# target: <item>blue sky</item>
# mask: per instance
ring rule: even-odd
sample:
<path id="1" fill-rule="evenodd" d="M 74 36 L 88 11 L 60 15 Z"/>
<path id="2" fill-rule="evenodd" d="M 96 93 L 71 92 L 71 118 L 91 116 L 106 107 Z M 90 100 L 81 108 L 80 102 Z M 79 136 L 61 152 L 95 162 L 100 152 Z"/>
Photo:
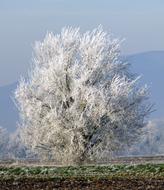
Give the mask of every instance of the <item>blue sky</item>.
<path id="1" fill-rule="evenodd" d="M 105 30 L 111 31 L 117 37 L 126 39 L 122 46 L 122 54 L 131 54 L 139 52 L 155 50 L 164 50 L 164 0 L 136 0 L 138 1 L 127 0 L 54 0 L 0 0 L 0 80 L 0 86 L 17 81 L 20 75 L 24 75 L 28 69 L 31 58 L 32 50 L 32 46 L 35 40 L 39 40 L 43 39 L 47 31 L 59 32 L 62 27 L 70 25 L 73 26 L 80 26 L 81 30 L 84 31 L 96 27 L 100 24 L 102 24 Z M 5 74 L 10 70 L 13 71 L 8 75 Z"/>
<path id="2" fill-rule="evenodd" d="M 134 54 L 140 52 L 144 52 L 156 50 L 160 50 L 164 51 L 164 0 L 0 0 L 0 87 L 17 81 L 20 79 L 20 75 L 26 75 L 30 65 L 32 54 L 32 47 L 35 41 L 42 40 L 47 32 L 48 31 L 60 32 L 61 28 L 65 26 L 76 26 L 80 27 L 82 32 L 96 27 L 101 24 L 105 30 L 110 31 L 114 34 L 115 37 L 124 38 L 126 39 L 122 45 L 122 54 Z M 162 59 L 158 67 L 149 64 L 154 64 L 154 59 L 150 57 L 151 61 L 143 59 L 140 65 L 136 64 L 135 70 L 136 72 L 147 73 L 147 75 L 143 76 L 144 82 L 148 83 L 152 91 L 152 99 L 154 103 L 156 103 L 157 112 L 152 115 L 152 118 L 157 117 L 163 118 L 164 114 L 163 109 L 164 102 L 163 101 L 164 90 L 161 85 L 164 80 L 163 69 L 163 64 Z M 11 116 L 15 117 L 14 112 L 15 107 L 11 108 L 7 106 L 6 113 L 4 110 L 3 103 L 6 102 L 2 100 L 2 106 L 0 111 L 2 116 L 0 119 L 0 125 L 4 126 L 8 119 L 5 115 L 9 114 L 9 118 L 13 121 L 10 117 Z"/>

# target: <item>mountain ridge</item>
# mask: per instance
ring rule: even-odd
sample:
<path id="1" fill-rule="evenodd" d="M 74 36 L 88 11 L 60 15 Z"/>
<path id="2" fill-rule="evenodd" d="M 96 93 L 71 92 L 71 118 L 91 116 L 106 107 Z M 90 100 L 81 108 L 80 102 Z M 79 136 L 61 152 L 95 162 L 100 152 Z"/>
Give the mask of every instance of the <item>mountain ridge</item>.
<path id="1" fill-rule="evenodd" d="M 162 118 L 164 118 L 164 86 L 162 89 L 162 82 L 164 82 L 164 51 L 160 50 L 161 51 L 152 51 L 137 53 L 131 55 L 127 55 L 123 58 L 132 65 L 131 66 L 130 70 L 135 73 L 143 75 L 142 76 L 142 80 L 141 80 L 143 84 L 147 83 L 149 87 L 150 85 L 151 96 L 151 100 L 156 103 L 156 107 L 154 107 L 158 110 L 152 114 L 151 119 Z M 0 126 L 2 126 L 6 128 L 11 132 L 15 130 L 16 128 L 16 122 L 17 124 L 19 118 L 18 115 L 18 111 L 12 99 L 14 90 L 15 90 L 18 83 L 19 82 L 14 82 L 14 83 L 3 86 L 0 87 Z"/>

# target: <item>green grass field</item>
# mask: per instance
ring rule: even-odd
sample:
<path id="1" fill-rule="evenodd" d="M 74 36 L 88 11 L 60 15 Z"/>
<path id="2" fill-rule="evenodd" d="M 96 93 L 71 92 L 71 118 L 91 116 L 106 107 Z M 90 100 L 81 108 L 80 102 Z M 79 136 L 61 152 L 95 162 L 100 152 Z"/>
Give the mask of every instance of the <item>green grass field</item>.
<path id="1" fill-rule="evenodd" d="M 42 184 L 46 182 L 50 185 L 54 184 L 58 184 L 58 189 L 64 185 L 63 189 L 67 187 L 74 188 L 69 186 L 74 184 L 79 185 L 76 187 L 81 189 L 84 184 L 86 185 L 95 184 L 105 188 L 106 190 L 105 186 L 110 187 L 114 190 L 113 182 L 116 182 L 115 186 L 119 185 L 120 188 L 124 189 L 123 187 L 129 184 L 129 187 L 135 183 L 133 189 L 137 187 L 137 183 L 143 182 L 145 190 L 146 188 L 145 186 L 148 182 L 148 185 L 155 189 L 164 189 L 164 164 L 156 164 L 134 165 L 126 165 L 121 164 L 121 165 L 96 166 L 80 166 L 58 167 L 50 167 L 52 166 L 46 167 L 42 166 L 36 167 L 35 166 L 27 167 L 12 166 L 8 167 L 0 167 L 0 176 L 1 188 L 5 182 L 6 186 L 9 182 L 12 188 L 11 184 L 19 184 L 26 182 L 30 186 L 32 182 L 33 185 L 37 183 Z M 95 186 L 91 186 L 91 189 L 94 189 Z"/>
<path id="2" fill-rule="evenodd" d="M 8 167 L 0 167 L 0 180 L 9 179 L 15 177 L 13 178 L 32 177 L 41 177 L 54 178 L 81 177 L 87 178 L 92 177 L 98 178 L 105 177 L 140 177 L 164 177 L 164 164 L 146 164 L 144 165 L 120 165 L 98 166 L 80 166 L 58 167 L 50 167 L 52 166 L 46 167 L 42 166 L 36 167 L 21 167 L 17 166 L 17 167 L 12 166 Z"/>

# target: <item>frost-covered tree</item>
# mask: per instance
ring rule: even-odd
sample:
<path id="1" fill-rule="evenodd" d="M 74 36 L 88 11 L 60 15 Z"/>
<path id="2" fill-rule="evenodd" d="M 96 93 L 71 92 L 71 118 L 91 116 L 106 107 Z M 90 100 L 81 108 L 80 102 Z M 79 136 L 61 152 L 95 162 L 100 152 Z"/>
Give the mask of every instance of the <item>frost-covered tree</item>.
<path id="1" fill-rule="evenodd" d="M 90 31 L 83 34 L 80 33 L 78 28 L 64 28 L 60 34 L 55 35 L 52 33 L 48 33 L 43 42 L 37 42 L 34 49 L 34 55 L 32 68 L 28 80 L 21 79 L 16 91 L 15 95 L 20 113 L 20 124 L 22 128 L 21 137 L 24 143 L 29 147 L 39 153 L 42 158 L 52 159 L 66 164 L 77 163 L 81 163 L 90 160 L 96 161 L 108 159 L 119 150 L 129 147 L 138 139 L 145 124 L 144 120 L 151 110 L 151 105 L 147 102 L 148 96 L 147 87 L 141 87 L 138 83 L 139 78 L 129 72 L 129 64 L 125 63 L 120 60 L 120 41 L 105 32 L 100 27 L 90 32 Z"/>
<path id="2" fill-rule="evenodd" d="M 153 155 L 164 155 L 164 121 L 162 120 L 152 120 L 151 122 L 150 120 L 144 129 L 143 132 L 142 137 L 139 143 L 133 145 L 130 149 L 128 153 L 128 154 L 133 155 L 148 155 L 146 156 Z"/>
<path id="3" fill-rule="evenodd" d="M 1 127 L 0 128 L 0 159 L 26 159 L 28 158 L 37 159 L 37 157 L 36 153 L 32 152 L 22 141 L 20 137 L 21 131 L 19 128 L 14 132 L 10 134 L 5 128 Z"/>
<path id="4" fill-rule="evenodd" d="M 20 136 L 21 135 L 21 131 L 18 127 L 17 130 L 9 135 L 9 137 L 6 148 L 5 147 L 6 156 L 7 158 L 14 159 L 37 159 L 37 155 L 23 143 Z"/>
<path id="5" fill-rule="evenodd" d="M 6 150 L 9 139 L 9 135 L 6 129 L 0 126 L 0 159 L 4 159 L 2 158 L 6 157 L 7 151 Z"/>

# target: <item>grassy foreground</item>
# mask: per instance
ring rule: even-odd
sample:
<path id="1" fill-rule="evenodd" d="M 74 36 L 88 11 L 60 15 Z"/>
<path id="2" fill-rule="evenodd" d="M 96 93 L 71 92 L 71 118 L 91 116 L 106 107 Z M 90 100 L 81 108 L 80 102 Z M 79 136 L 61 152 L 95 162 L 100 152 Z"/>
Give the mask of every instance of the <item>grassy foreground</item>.
<path id="1" fill-rule="evenodd" d="M 41 189 L 110 189 L 121 189 L 119 190 L 128 189 L 153 189 L 157 190 L 160 189 L 164 189 L 164 164 L 146 164 L 144 165 L 120 165 L 98 166 L 86 166 L 54 167 L 34 167 L 26 167 L 12 166 L 8 167 L 2 166 L 0 168 L 0 189 L 13 189 Z"/>

